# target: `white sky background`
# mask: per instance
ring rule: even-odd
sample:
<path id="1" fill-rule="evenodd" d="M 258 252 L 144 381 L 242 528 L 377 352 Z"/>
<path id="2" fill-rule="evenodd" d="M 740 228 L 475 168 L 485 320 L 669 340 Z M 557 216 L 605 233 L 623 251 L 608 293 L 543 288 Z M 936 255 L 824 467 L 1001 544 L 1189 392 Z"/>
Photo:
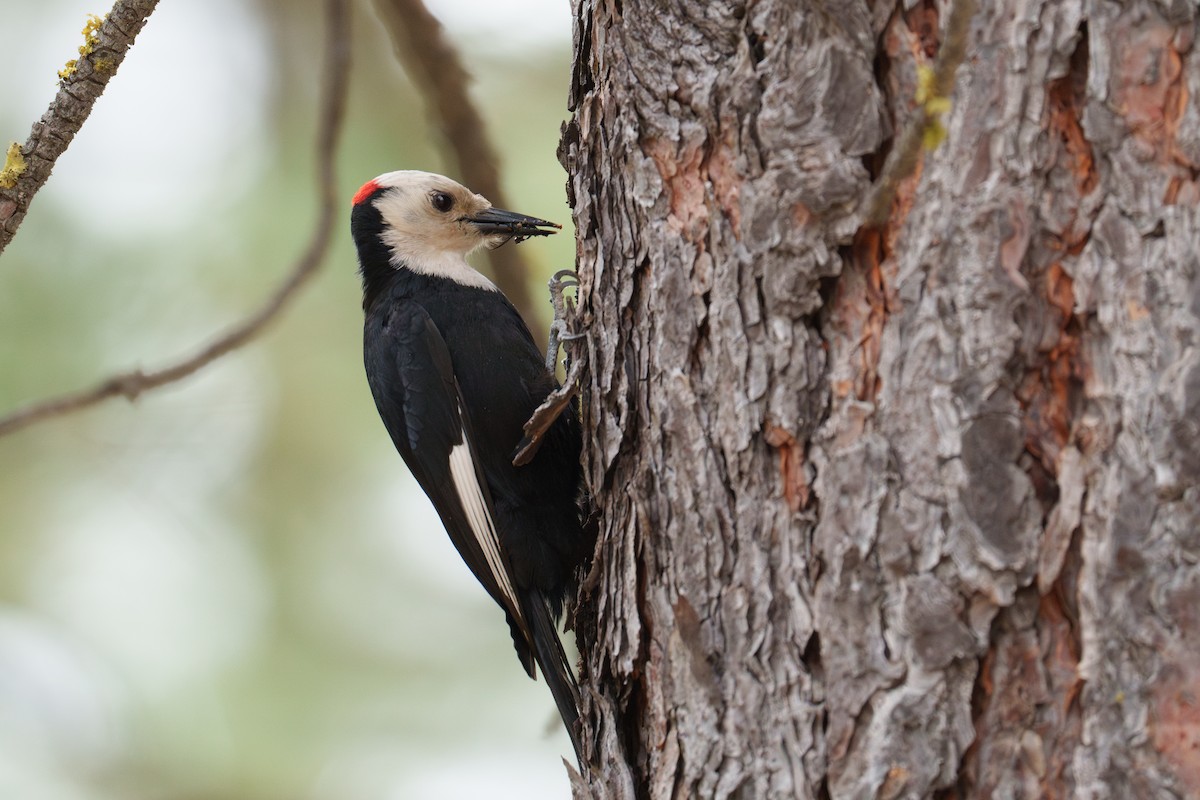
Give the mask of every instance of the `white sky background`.
<path id="1" fill-rule="evenodd" d="M 276 399 L 249 392 L 240 428 L 186 442 L 200 467 L 187 474 L 189 460 L 175 454 L 171 486 L 194 486 L 195 497 L 183 499 L 188 526 L 157 518 L 105 483 L 110 474 L 83 488 L 84 499 L 57 509 L 44 564 L 66 588 L 34 592 L 38 609 L 91 631 L 128 677 L 118 680 L 39 626 L 36 615 L 11 616 L 0 604 L 0 796 L 36 799 L 88 797 L 68 785 L 39 751 L 21 749 L 32 740 L 60 741 L 59 727 L 98 760 L 120 745 L 123 681 L 131 677 L 150 690 L 168 692 L 196 677 L 189 670 L 215 668 L 248 646 L 258 622 L 253 615 L 232 625 L 195 619 L 196 614 L 219 615 L 230 601 L 255 610 L 255 561 L 237 535 L 203 513 L 218 462 L 237 470 L 253 448 L 255 420 Z M 230 204 L 258 179 L 269 143 L 264 138 L 271 64 L 260 22 L 240 0 L 168 0 L 162 3 L 32 207 L 54 204 L 71 216 L 72 234 L 112 238 L 176 236 L 220 204 Z M 357 747 L 333 758 L 312 790 L 312 798 L 511 798 L 567 796 L 560 741 L 480 743 L 465 736 L 462 751 L 399 757 L 383 742 Z M 108 0 L 0 0 L 0 139 L 23 141 L 54 95 L 56 71 L 77 51 L 86 14 L 103 12 Z M 506 56 L 533 47 L 565 46 L 571 37 L 570 0 L 426 0 L 455 38 Z M 417 547 L 400 560 L 437 574 L 473 598 L 480 592 L 446 541 L 414 538 L 397 547 Z M 381 524 L 394 530 L 417 513 L 431 531 L 441 529 L 427 503 L 418 507 L 381 484 Z M 252 359 L 203 380 L 217 394 L 254 383 Z M 232 571 L 246 597 L 215 598 L 205 593 L 206 570 Z M 219 58 L 181 56 L 180 42 L 222 40 Z M 37 673 L 41 695 L 14 697 L 10 677 Z M 143 650 L 174 630 L 192 630 L 169 651 Z M 167 480 L 161 475 L 125 475 L 130 485 Z M 137 152 L 138 168 L 132 171 L 115 152 Z M 79 189 L 104 184 L 103 204 Z M 124 593 L 112 594 L 100 575 L 123 582 Z M 197 537 L 195 527 L 207 527 L 209 537 Z"/>

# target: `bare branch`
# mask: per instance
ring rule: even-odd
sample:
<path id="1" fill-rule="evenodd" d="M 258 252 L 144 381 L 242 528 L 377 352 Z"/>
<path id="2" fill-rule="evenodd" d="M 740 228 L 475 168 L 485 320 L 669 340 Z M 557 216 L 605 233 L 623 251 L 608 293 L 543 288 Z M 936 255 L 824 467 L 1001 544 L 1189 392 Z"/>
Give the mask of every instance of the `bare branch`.
<path id="1" fill-rule="evenodd" d="M 322 263 L 328 247 L 336 215 L 335 153 L 344 115 L 350 56 L 349 33 L 349 10 L 347 0 L 328 0 L 325 72 L 316 146 L 319 208 L 315 231 L 306 249 L 285 280 L 259 310 L 194 354 L 160 370 L 149 372 L 135 370 L 108 378 L 93 388 L 32 404 L 0 419 L 0 435 L 8 434 L 37 422 L 80 410 L 117 396 L 133 400 L 144 392 L 178 381 L 196 372 L 218 358 L 244 345 L 260 333 L 275 318 Z"/>
<path id="2" fill-rule="evenodd" d="M 375 5 L 390 34 L 397 56 L 410 78 L 425 98 L 447 143 L 463 183 L 486 197 L 498 207 L 510 207 L 500 184 L 497 157 L 487 135 L 485 123 L 469 96 L 468 87 L 469 77 L 457 53 L 445 36 L 441 25 L 420 0 L 376 0 Z M 502 247 L 488 252 L 497 285 L 528 321 L 536 319 L 532 314 L 534 306 L 527 280 L 530 271 L 522 252 L 515 247 Z"/>
<path id="3" fill-rule="evenodd" d="M 879 227 L 885 222 L 900 185 L 916 168 L 921 149 L 931 125 L 937 124 L 937 105 L 927 101 L 918 105 L 887 161 L 883 170 L 866 205 L 866 213 L 863 224 L 869 227 Z M 956 72 L 964 57 L 969 23 L 976 10 L 976 0 L 954 0 L 947 23 L 947 30 L 934 67 L 930 100 L 948 97 L 953 90 Z"/>
<path id="4" fill-rule="evenodd" d="M 85 29 L 87 39 L 78 59 L 63 70 L 59 91 L 43 117 L 35 124 L 24 146 L 10 149 L 9 169 L 0 183 L 0 253 L 4 250 L 24 218 L 33 197 L 47 180 L 57 159 L 67 148 L 89 115 L 95 102 L 119 67 L 137 35 L 159 0 L 118 0 L 97 28 L 90 24 Z"/>

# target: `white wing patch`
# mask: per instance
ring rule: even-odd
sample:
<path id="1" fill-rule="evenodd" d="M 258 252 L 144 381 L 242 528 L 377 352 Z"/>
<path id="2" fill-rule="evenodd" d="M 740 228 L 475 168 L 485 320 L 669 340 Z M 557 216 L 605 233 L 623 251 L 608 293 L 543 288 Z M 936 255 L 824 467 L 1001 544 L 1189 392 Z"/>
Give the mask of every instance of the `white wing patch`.
<path id="1" fill-rule="evenodd" d="M 461 434 L 463 441 L 451 449 L 449 460 L 452 479 L 461 504 L 466 514 L 472 532 L 482 551 L 499 588 L 508 601 L 509 609 L 522 622 L 519 602 L 500 552 L 500 546 L 494 523 L 488 508 L 471 455 L 464 430 Z"/>

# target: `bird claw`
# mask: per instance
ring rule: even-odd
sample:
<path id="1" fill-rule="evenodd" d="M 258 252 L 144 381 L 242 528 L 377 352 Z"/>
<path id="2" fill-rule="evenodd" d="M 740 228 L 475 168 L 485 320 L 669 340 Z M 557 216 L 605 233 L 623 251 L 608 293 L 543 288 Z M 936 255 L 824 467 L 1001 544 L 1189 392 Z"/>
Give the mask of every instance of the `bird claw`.
<path id="1" fill-rule="evenodd" d="M 577 271 L 570 269 L 564 269 L 556 272 L 552 277 L 550 282 L 552 287 L 557 283 L 567 286 L 579 286 L 579 281 Z"/>

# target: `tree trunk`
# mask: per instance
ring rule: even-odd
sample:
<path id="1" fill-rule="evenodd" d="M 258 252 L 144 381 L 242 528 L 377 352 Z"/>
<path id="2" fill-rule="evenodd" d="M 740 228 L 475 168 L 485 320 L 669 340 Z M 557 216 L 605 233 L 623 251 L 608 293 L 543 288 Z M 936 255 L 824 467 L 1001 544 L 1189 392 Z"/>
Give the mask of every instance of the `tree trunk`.
<path id="1" fill-rule="evenodd" d="M 600 541 L 578 620 L 588 694 L 583 711 L 589 764 L 575 786 L 577 798 L 1158 797 L 1200 793 L 1200 271 L 1197 266 L 1200 136 L 1194 8 L 1185 2 L 986 2 L 973 19 L 942 141 L 902 185 L 883 227 L 861 227 L 861 207 L 895 134 L 913 114 L 919 71 L 937 56 L 949 3 L 768 0 L 753 2 L 578 0 L 571 120 L 562 141 L 579 237 L 580 306 L 590 367 L 584 394 L 588 480 L 600 515 Z"/>

